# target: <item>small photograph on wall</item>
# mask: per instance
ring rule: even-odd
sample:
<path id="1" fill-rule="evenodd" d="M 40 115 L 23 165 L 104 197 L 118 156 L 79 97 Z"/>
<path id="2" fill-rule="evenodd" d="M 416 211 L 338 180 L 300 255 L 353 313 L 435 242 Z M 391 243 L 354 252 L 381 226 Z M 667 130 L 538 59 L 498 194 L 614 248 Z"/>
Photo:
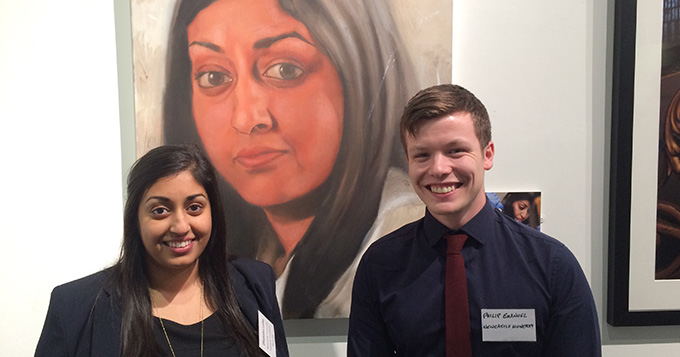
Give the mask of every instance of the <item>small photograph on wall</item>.
<path id="1" fill-rule="evenodd" d="M 136 152 L 138 157 L 158 145 L 193 143 L 204 149 L 220 175 L 230 253 L 255 258 L 271 265 L 277 277 L 277 293 L 284 319 L 348 317 L 352 282 L 357 264 L 365 249 L 377 238 L 423 216 L 425 208 L 410 187 L 399 137 L 399 119 L 406 101 L 422 87 L 451 82 L 452 0 L 150 0 L 131 2 L 135 108 Z"/>
<path id="2" fill-rule="evenodd" d="M 656 250 L 655 278 L 658 280 L 680 279 L 680 3 L 673 1 L 666 1 L 664 5 L 664 16 L 662 38 L 662 58 L 660 99 L 658 177 Z"/>
<path id="3" fill-rule="evenodd" d="M 487 192 L 487 196 L 493 207 L 500 210 L 505 214 L 513 218 L 517 221 L 529 226 L 540 231 L 541 219 L 541 192 Z"/>

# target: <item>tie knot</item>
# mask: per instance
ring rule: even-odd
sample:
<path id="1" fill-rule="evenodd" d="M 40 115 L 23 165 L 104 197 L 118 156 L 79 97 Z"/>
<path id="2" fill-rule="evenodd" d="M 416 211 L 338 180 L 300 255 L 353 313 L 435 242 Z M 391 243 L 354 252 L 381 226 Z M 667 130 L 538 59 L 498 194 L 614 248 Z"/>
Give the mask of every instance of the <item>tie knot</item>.
<path id="1" fill-rule="evenodd" d="M 466 241 L 468 237 L 466 234 L 451 234 L 453 235 L 446 234 L 447 242 L 447 254 L 460 254 L 463 246 Z"/>

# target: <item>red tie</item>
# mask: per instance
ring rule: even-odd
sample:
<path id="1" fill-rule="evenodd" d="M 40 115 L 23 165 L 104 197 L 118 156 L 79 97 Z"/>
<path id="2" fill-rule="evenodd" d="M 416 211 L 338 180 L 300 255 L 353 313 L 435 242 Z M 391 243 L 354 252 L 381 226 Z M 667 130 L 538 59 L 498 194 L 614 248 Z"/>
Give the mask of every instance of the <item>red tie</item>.
<path id="1" fill-rule="evenodd" d="M 466 234 L 457 234 L 455 235 L 446 235 L 447 241 L 447 253 L 445 291 L 446 343 L 446 357 L 472 356 L 472 352 L 470 336 L 470 322 L 466 276 L 465 269 L 464 259 L 461 253 L 462 248 L 465 242 L 468 238 Z"/>

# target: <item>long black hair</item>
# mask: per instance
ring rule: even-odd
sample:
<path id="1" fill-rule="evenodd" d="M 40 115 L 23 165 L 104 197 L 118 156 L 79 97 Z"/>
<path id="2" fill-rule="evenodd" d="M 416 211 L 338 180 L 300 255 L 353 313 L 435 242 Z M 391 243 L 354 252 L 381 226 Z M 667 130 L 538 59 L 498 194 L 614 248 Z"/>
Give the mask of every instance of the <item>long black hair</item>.
<path id="1" fill-rule="evenodd" d="M 184 145 L 182 146 L 162 146 L 151 150 L 134 164 L 128 176 L 127 187 L 127 196 L 124 212 L 124 235 L 120 257 L 117 263 L 112 269 L 111 280 L 115 292 L 122 303 L 122 327 L 121 346 L 122 356 L 157 356 L 161 354 L 158 344 L 149 342 L 155 340 L 151 301 L 149 291 L 146 251 L 141 238 L 138 217 L 139 207 L 143 196 L 150 187 L 160 179 L 187 171 L 191 173 L 193 177 L 206 191 L 211 207 L 212 229 L 209 241 L 199 260 L 199 276 L 204 286 L 206 301 L 214 310 L 227 331 L 232 332 L 237 344 L 247 355 L 256 356 L 259 352 L 255 330 L 245 318 L 239 306 L 227 269 L 226 224 L 215 171 L 205 155 L 195 146 Z"/>
<path id="2" fill-rule="evenodd" d="M 370 230 L 377 215 L 384 182 L 390 166 L 405 168 L 405 162 L 397 144 L 399 114 L 415 86 L 411 62 L 402 45 L 388 5 L 385 1 L 345 0 L 278 0 L 282 9 L 306 26 L 315 42 L 335 67 L 342 83 L 344 110 L 342 143 L 331 175 L 315 193 L 321 196 L 314 220 L 294 250 L 282 303 L 283 318 L 310 318 L 341 276 L 356 257 L 366 234 Z M 191 62 L 188 53 L 187 28 L 199 12 L 216 0 L 184 0 L 179 2 L 170 34 L 163 118 L 165 143 L 201 143 L 192 115 Z M 261 208 L 248 204 L 226 181 L 222 179 L 223 194 L 227 203 L 227 218 L 230 229 L 228 244 L 232 251 L 252 257 L 256 255 L 260 240 L 275 234 Z"/>

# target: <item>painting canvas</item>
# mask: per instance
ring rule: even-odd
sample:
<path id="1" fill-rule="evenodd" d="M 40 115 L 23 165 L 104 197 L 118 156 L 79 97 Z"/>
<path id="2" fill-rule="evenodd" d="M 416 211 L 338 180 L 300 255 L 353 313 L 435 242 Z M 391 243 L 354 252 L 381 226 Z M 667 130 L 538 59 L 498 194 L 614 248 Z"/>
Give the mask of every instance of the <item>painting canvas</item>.
<path id="1" fill-rule="evenodd" d="M 410 187 L 397 127 L 403 105 L 419 88 L 451 81 L 451 1 L 429 0 L 264 0 L 260 1 L 242 0 L 152 0 L 131 2 L 137 157 L 159 144 L 195 143 L 205 149 L 221 177 L 230 252 L 269 262 L 277 276 L 277 292 L 284 319 L 347 317 L 354 271 L 365 248 L 382 235 L 422 216 L 425 208 Z"/>

